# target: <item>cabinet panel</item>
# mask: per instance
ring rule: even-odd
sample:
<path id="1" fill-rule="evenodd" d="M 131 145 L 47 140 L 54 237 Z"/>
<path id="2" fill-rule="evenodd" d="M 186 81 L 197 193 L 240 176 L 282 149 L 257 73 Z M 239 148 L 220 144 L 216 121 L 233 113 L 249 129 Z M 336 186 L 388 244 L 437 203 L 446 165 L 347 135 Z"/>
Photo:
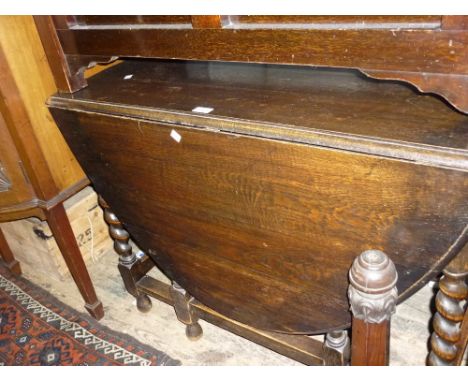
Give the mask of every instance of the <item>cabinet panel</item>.
<path id="1" fill-rule="evenodd" d="M 53 121 L 45 105 L 46 98 L 56 91 L 55 85 L 33 20 L 31 16 L 3 16 L 0 21 L 0 42 L 17 87 L 29 117 L 35 135 L 45 158 L 55 183 L 61 191 L 72 186 L 83 179 L 84 175 Z"/>

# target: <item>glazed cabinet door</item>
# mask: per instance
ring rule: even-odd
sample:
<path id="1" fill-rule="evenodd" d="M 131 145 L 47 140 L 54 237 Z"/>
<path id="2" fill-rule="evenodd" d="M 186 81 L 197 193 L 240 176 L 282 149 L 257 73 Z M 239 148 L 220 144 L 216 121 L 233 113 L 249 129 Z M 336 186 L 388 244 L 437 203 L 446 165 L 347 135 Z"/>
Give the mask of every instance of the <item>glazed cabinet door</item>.
<path id="1" fill-rule="evenodd" d="M 22 167 L 21 160 L 15 148 L 14 144 L 3 117 L 0 113 L 0 221 L 6 220 L 13 217 L 14 211 L 26 207 L 29 201 L 34 198 L 34 193 L 25 173 Z"/>

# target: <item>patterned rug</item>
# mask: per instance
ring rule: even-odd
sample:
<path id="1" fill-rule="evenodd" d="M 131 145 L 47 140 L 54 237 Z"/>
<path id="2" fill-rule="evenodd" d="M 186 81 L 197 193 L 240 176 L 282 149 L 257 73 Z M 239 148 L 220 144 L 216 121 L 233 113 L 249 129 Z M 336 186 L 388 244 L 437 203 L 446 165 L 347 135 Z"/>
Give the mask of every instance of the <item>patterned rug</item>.
<path id="1" fill-rule="evenodd" d="M 139 342 L 135 339 L 124 334 L 113 331 L 103 326 L 91 317 L 82 314 L 63 304 L 44 290 L 22 278 L 15 276 L 0 264 L 0 365 L 107 365 L 179 365 L 180 363 L 162 352 Z"/>

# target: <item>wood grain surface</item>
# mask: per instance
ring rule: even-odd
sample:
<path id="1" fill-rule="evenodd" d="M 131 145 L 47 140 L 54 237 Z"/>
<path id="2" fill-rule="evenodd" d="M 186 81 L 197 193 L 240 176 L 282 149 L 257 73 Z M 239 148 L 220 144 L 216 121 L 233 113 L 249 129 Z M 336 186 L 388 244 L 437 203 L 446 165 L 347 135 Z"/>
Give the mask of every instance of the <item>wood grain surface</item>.
<path id="1" fill-rule="evenodd" d="M 154 61 L 124 62 L 93 77 L 87 88 L 72 95 L 55 96 L 50 101 L 52 112 L 70 146 L 95 186 L 137 242 L 167 274 L 201 302 L 227 316 L 257 328 L 292 333 L 317 333 L 348 326 L 350 322 L 346 292 L 348 284 L 347 273 L 354 258 L 366 249 L 381 249 L 395 262 L 399 276 L 398 290 L 401 301 L 417 290 L 454 257 L 465 241 L 468 214 L 465 191 L 468 184 L 466 161 L 467 118 L 436 98 L 421 95 L 401 84 L 383 83 L 365 79 L 351 72 L 251 65 Z M 421 148 L 440 158 L 452 157 L 450 167 L 434 160 L 411 159 L 408 155 Z M 346 136 L 348 145 L 338 146 L 335 139 L 318 146 L 305 138 L 312 135 Z M 392 143 L 394 159 L 378 149 L 373 155 L 351 142 L 368 142 L 366 148 Z M 191 110 L 197 106 L 211 107 L 214 111 L 204 116 Z M 172 131 L 178 132 L 179 140 L 173 139 Z"/>
<path id="2" fill-rule="evenodd" d="M 467 74 L 468 70 L 466 46 L 468 41 L 468 31 L 394 30 L 300 30 L 236 29 L 135 29 L 112 30 L 108 29 L 78 29 L 74 30 L 57 30 L 65 55 L 99 55 L 210 60 L 232 61 L 341 67 L 353 67 L 362 69 L 389 70 L 415 72 Z M 420 53 L 414 54 L 416 45 Z M 272 38 L 276 47 L 272 50 Z"/>
<path id="3" fill-rule="evenodd" d="M 467 68 L 468 16 L 376 16 L 312 16 L 220 15 L 198 16 L 46 16 L 35 17 L 46 19 L 37 24 L 52 26 L 42 29 L 41 37 L 46 47 L 53 40 L 56 46 L 47 56 L 58 68 L 54 72 L 59 81 L 73 84 L 65 88 L 59 85 L 59 89 L 74 92 L 87 85 L 81 71 L 98 57 L 137 57 L 247 62 L 357 68 L 371 77 L 403 81 L 418 87 L 423 92 L 439 94 L 460 111 L 468 114 Z M 63 79 L 63 70 L 59 67 L 75 69 Z"/>
<path id="4" fill-rule="evenodd" d="M 85 176 L 68 147 L 49 113 L 45 104 L 48 97 L 56 91 L 55 83 L 32 16 L 1 16 L 0 21 L 0 42 L 13 77 L 31 124 L 32 131 L 43 154 L 47 165 L 50 170 L 53 181 L 60 192 L 82 180 Z"/>
<path id="5" fill-rule="evenodd" d="M 398 286 L 402 298 L 417 290 L 454 255 L 451 248 L 467 225 L 466 196 L 459 191 L 467 188 L 466 173 L 315 147 L 204 131 L 178 126 L 168 126 L 117 117 L 52 110 L 63 132 L 98 192 L 102 194 L 142 248 L 148 252 L 168 274 L 202 302 L 227 316 L 263 329 L 306 333 L 321 332 L 348 325 L 350 320 L 346 295 L 348 269 L 356 254 L 371 248 L 385 250 L 396 264 L 400 278 Z M 178 144 L 169 135 L 175 127 L 183 140 Z"/>
<path id="6" fill-rule="evenodd" d="M 207 62 L 152 60 L 128 60 L 124 63 L 109 69 L 100 75 L 90 78 L 88 87 L 72 95 L 62 94 L 56 99 L 71 108 L 82 99 L 90 111 L 93 103 L 99 104 L 95 111 L 102 110 L 105 104 L 118 105 L 119 109 L 108 112 L 123 113 L 124 106 L 138 108 L 136 112 L 128 115 L 151 117 L 150 112 L 169 111 L 164 117 L 158 116 L 152 118 L 175 122 L 169 115 L 185 113 L 192 117 L 179 122 L 192 125 L 207 126 L 215 119 L 214 129 L 227 129 L 228 120 L 235 119 L 236 126 L 244 121 L 265 123 L 263 129 L 268 125 L 288 127 L 292 135 L 295 130 L 303 132 L 318 131 L 357 135 L 362 140 L 371 138 L 425 145 L 429 148 L 440 147 L 444 149 L 464 149 L 459 153 L 465 153 L 468 146 L 468 117 L 455 111 L 439 98 L 420 94 L 410 86 L 404 84 L 378 81 L 365 78 L 358 71 L 346 70 L 318 69 L 306 67 Z M 213 107 L 208 116 L 191 112 L 196 106 Z M 287 133 L 282 129 L 280 139 L 286 139 Z M 202 116 L 203 121 L 193 119 Z"/>

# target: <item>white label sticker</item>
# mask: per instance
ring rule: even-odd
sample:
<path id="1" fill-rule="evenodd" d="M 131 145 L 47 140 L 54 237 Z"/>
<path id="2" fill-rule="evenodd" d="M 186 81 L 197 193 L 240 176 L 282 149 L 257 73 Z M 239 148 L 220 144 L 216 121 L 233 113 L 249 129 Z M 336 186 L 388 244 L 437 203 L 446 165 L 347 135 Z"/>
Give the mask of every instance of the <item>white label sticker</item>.
<path id="1" fill-rule="evenodd" d="M 128 80 L 132 78 L 133 76 L 133 74 L 129 74 L 129 75 L 124 76 L 124 80 Z"/>
<path id="2" fill-rule="evenodd" d="M 211 112 L 215 109 L 208 107 L 199 106 L 192 109 L 192 112 L 201 113 L 202 113 L 206 114 Z"/>
<path id="3" fill-rule="evenodd" d="M 170 134 L 171 138 L 175 140 L 177 143 L 181 143 L 180 142 L 182 138 L 181 136 L 177 131 L 173 130 L 172 130 Z"/>

